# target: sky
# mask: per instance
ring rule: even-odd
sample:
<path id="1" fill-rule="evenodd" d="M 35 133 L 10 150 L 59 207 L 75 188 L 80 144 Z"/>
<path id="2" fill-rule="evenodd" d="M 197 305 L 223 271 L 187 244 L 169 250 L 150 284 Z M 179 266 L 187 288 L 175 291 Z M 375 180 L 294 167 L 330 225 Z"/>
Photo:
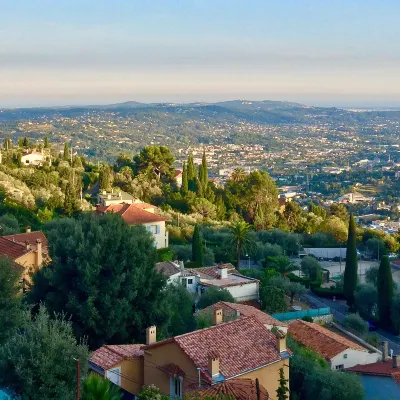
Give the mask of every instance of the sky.
<path id="1" fill-rule="evenodd" d="M 400 23 L 400 1 L 396 0 L 0 0 L 0 107 L 15 107 L 57 105 L 104 104 L 127 101 L 164 102 L 218 101 L 235 99 L 296 101 L 304 104 L 355 107 L 400 106 Z"/>

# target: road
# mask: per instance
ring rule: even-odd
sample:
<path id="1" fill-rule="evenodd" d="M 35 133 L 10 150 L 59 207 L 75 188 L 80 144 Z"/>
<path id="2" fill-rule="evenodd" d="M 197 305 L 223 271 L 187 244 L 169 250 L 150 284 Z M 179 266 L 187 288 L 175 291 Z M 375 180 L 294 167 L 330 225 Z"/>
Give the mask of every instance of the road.
<path id="1" fill-rule="evenodd" d="M 326 298 L 322 298 L 315 295 L 310 292 L 305 296 L 310 303 L 314 305 L 314 308 L 325 307 L 330 307 L 332 313 L 335 319 L 341 322 L 343 322 L 348 313 L 347 306 L 344 301 L 334 301 Z M 400 338 L 393 334 L 379 328 L 376 332 L 381 338 L 383 342 L 385 339 L 389 344 L 389 349 L 392 349 L 395 355 L 400 355 Z"/>

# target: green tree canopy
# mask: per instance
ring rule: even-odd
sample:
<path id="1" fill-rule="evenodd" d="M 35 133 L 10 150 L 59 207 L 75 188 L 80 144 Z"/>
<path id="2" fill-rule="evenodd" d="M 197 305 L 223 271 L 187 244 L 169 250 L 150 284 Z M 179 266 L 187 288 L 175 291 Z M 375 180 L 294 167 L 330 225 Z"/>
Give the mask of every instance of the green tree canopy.
<path id="1" fill-rule="evenodd" d="M 227 289 L 222 289 L 214 287 L 210 287 L 205 290 L 205 291 L 201 296 L 199 301 L 197 305 L 199 309 L 202 309 L 214 304 L 220 301 L 235 303 L 235 300 L 231 294 Z"/>
<path id="2" fill-rule="evenodd" d="M 267 284 L 260 287 L 260 300 L 262 309 L 269 314 L 279 313 L 287 311 L 287 304 L 285 295 L 284 290 L 277 287 L 271 286 Z"/>
<path id="3" fill-rule="evenodd" d="M 0 348 L 9 336 L 14 332 L 21 322 L 22 313 L 21 298 L 21 294 L 20 292 L 21 288 L 22 268 L 11 262 L 10 258 L 0 257 L 0 338 Z"/>
<path id="4" fill-rule="evenodd" d="M 112 168 L 107 164 L 103 164 L 100 170 L 99 179 L 99 186 L 100 190 L 111 191 L 113 183 L 114 178 Z"/>
<path id="5" fill-rule="evenodd" d="M 155 271 L 156 252 L 151 234 L 141 225 L 129 227 L 117 214 L 107 214 L 103 216 L 87 214 L 77 220 L 69 219 L 58 220 L 50 222 L 47 228 L 51 261 L 48 265 L 39 270 L 33 277 L 33 286 L 29 296 L 30 302 L 36 304 L 43 300 L 51 312 L 65 312 L 72 317 L 73 324 L 77 337 L 88 336 L 90 346 L 96 348 L 106 343 L 126 343 L 127 339 L 143 341 L 145 328 L 152 325 L 162 325 L 165 321 L 162 305 L 164 278 Z"/>
<path id="6" fill-rule="evenodd" d="M 199 226 L 197 225 L 196 224 L 194 231 L 192 241 L 192 261 L 196 263 L 199 267 L 203 267 L 204 265 L 204 246 L 202 234 Z"/>
<path id="7" fill-rule="evenodd" d="M 69 161 L 70 157 L 70 152 L 68 142 L 66 142 L 64 143 L 63 160 L 65 161 Z"/>
<path id="8" fill-rule="evenodd" d="M 335 216 L 342 220 L 343 222 L 347 223 L 348 219 L 349 219 L 349 215 L 347 211 L 346 206 L 342 203 L 332 203 L 330 207 L 329 212 L 330 216 Z"/>
<path id="9" fill-rule="evenodd" d="M 80 359 L 82 376 L 85 377 L 89 355 L 87 346 L 83 344 L 78 344 L 73 334 L 71 323 L 60 316 L 50 317 L 44 306 L 41 306 L 36 316 L 32 317 L 30 311 L 24 312 L 24 320 L 21 326 L 0 349 L 0 386 L 9 387 L 24 398 L 31 400 L 53 399 L 58 400 L 75 400 L 76 384 L 76 359 Z"/>
<path id="10" fill-rule="evenodd" d="M 230 233 L 230 242 L 235 251 L 236 258 L 237 262 L 237 268 L 240 269 L 240 258 L 244 251 L 249 251 L 255 246 L 255 242 L 253 238 L 252 238 L 250 234 L 251 230 L 251 225 L 250 225 L 243 221 L 238 221 L 234 223 L 229 227 Z"/>
<path id="11" fill-rule="evenodd" d="M 145 146 L 138 155 L 134 157 L 134 165 L 137 173 L 149 173 L 154 176 L 154 175 L 164 183 L 173 183 L 175 179 L 175 168 L 173 164 L 175 159 L 170 150 L 170 149 L 164 146 Z"/>
<path id="12" fill-rule="evenodd" d="M 393 281 L 389 258 L 388 256 L 383 256 L 379 267 L 377 284 L 378 296 L 378 308 L 380 324 L 385 327 L 389 328 L 391 325 L 391 316 L 390 312 L 393 299 Z"/>
<path id="13" fill-rule="evenodd" d="M 344 294 L 346 298 L 349 305 L 353 305 L 354 299 L 354 293 L 356 289 L 357 282 L 358 264 L 357 259 L 356 236 L 356 227 L 354 219 L 352 214 L 350 215 L 349 224 L 347 245 L 346 260 L 344 276 Z"/>

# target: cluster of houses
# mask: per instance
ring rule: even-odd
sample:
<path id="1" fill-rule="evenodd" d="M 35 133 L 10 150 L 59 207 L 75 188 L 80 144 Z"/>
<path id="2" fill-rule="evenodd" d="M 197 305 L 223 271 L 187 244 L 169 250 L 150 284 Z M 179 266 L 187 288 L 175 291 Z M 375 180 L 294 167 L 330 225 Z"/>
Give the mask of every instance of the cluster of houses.
<path id="1" fill-rule="evenodd" d="M 333 331 L 316 323 L 299 320 L 283 322 L 261 311 L 258 306 L 259 290 L 259 281 L 242 275 L 230 264 L 198 268 L 187 268 L 179 261 L 158 262 L 155 267 L 166 279 L 168 283 L 182 285 L 199 298 L 210 287 L 227 289 L 235 300 L 235 304 L 221 301 L 195 313 L 196 318 L 202 316 L 209 319 L 210 327 L 159 341 L 157 337 L 157 326 L 151 326 L 146 329 L 146 343 L 105 345 L 94 351 L 89 362 L 90 372 L 106 378 L 121 388 L 125 400 L 134 399 L 144 386 L 155 385 L 164 394 L 174 399 L 186 397 L 200 399 L 219 393 L 231 395 L 238 400 L 276 399 L 280 370 L 289 379 L 290 360 L 293 355 L 286 344 L 287 334 L 303 346 L 314 351 L 327 362 L 330 369 L 334 371 L 344 370 L 361 376 L 368 398 L 390 393 L 393 398 L 400 398 L 400 368 L 396 355 L 389 356 L 387 343 L 379 350 L 350 334 Z M 166 219 L 157 213 L 156 207 L 140 201 L 125 193 L 112 191 L 99 193 L 96 213 L 117 212 L 129 225 L 142 224 L 154 235 L 154 243 L 157 248 L 168 247 L 168 236 L 165 226 Z M 22 268 L 23 279 L 28 280 L 31 271 L 41 267 L 49 257 L 47 238 L 41 231 L 33 231 L 28 227 L 24 233 L 0 237 L 0 255 L 9 257 Z"/>

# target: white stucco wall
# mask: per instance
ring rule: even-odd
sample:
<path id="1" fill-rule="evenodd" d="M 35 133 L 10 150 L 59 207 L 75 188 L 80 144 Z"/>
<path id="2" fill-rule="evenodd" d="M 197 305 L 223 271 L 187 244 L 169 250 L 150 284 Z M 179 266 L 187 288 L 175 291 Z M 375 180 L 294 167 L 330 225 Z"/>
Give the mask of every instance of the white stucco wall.
<path id="1" fill-rule="evenodd" d="M 227 287 L 226 288 L 232 295 L 235 299 L 237 301 L 239 301 L 258 300 L 259 296 L 259 287 L 258 282 L 251 282 L 253 283 L 248 283 L 246 284 Z"/>
<path id="2" fill-rule="evenodd" d="M 157 222 L 147 223 L 143 225 L 149 230 L 153 226 L 158 226 L 159 228 L 159 233 L 156 234 L 152 232 L 154 238 L 155 244 L 157 249 L 164 248 L 168 247 L 169 245 L 168 235 L 168 231 L 166 230 L 165 221 L 159 221 L 161 222 Z"/>
<path id="3" fill-rule="evenodd" d="M 22 164 L 27 165 L 37 165 L 41 164 L 44 160 L 45 159 L 43 155 L 39 154 L 28 154 L 23 156 L 22 155 L 21 160 Z"/>
<path id="4" fill-rule="evenodd" d="M 370 353 L 367 351 L 363 351 L 348 349 L 331 359 L 331 369 L 336 371 L 336 366 L 341 365 L 345 368 L 349 368 L 359 364 L 363 365 L 368 364 L 374 363 L 380 360 L 381 357 L 379 353 Z M 347 355 L 347 358 L 344 357 Z"/>

